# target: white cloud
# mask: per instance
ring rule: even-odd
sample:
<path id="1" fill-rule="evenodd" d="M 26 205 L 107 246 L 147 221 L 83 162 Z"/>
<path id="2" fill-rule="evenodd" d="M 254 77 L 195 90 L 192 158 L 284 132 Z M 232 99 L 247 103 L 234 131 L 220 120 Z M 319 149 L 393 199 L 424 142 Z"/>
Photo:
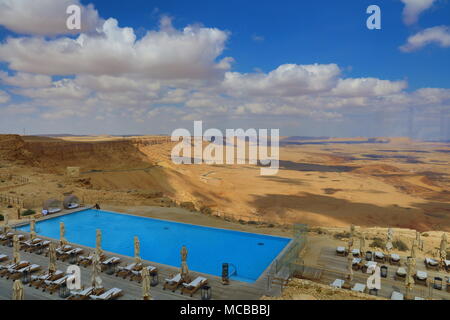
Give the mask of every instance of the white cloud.
<path id="1" fill-rule="evenodd" d="M 99 25 L 103 22 L 99 17 L 98 13 L 92 5 L 82 6 L 79 0 L 0 0 L 0 24 L 17 33 L 35 35 L 46 35 L 50 36 L 57 35 L 78 33 L 80 30 L 69 30 L 66 26 L 66 21 L 69 16 L 66 12 L 68 5 L 77 5 L 81 7 L 81 32 L 94 32 Z"/>
<path id="2" fill-rule="evenodd" d="M 90 90 L 81 87 L 76 84 L 73 80 L 68 79 L 64 79 L 59 81 L 53 82 L 52 86 L 47 88 L 34 88 L 18 89 L 14 90 L 14 92 L 23 96 L 36 99 L 79 99 L 86 98 L 89 94 Z"/>
<path id="3" fill-rule="evenodd" d="M 10 76 L 5 72 L 0 71 L 0 78 L 1 82 L 7 85 L 14 86 L 14 87 L 31 88 L 49 87 L 52 83 L 52 79 L 50 76 L 34 74 L 18 72 L 14 76 Z"/>
<path id="4" fill-rule="evenodd" d="M 272 95 L 283 96 L 294 96 L 330 90 L 335 86 L 340 70 L 336 64 L 319 65 L 321 64 L 307 65 L 286 64 L 281 66 L 267 74 L 256 73 L 250 74 L 243 74 L 235 72 L 229 72 L 225 74 L 224 86 L 230 95 L 263 95 L 268 96 Z"/>
<path id="5" fill-rule="evenodd" d="M 215 61 L 223 52 L 228 33 L 214 28 L 205 28 L 189 26 L 180 31 L 174 29 L 168 26 L 169 21 L 165 21 L 161 30 L 148 32 L 142 39 L 137 40 L 132 28 L 120 28 L 116 19 L 108 19 L 103 25 L 100 35 L 81 34 L 77 39 L 63 38 L 52 40 L 47 40 L 40 38 L 9 38 L 6 43 L 0 46 L 0 60 L 8 62 L 11 69 L 24 72 L 54 75 L 88 74 L 95 75 L 115 75 L 138 74 L 147 78 L 160 79 L 199 79 L 215 77 L 222 74 L 230 68 L 230 59 L 226 58 L 219 62 Z"/>
<path id="6" fill-rule="evenodd" d="M 396 81 L 382 80 L 374 78 L 356 78 L 354 79 L 350 78 L 348 79 L 340 79 L 337 85 L 331 92 L 332 95 L 343 96 L 364 96 L 368 97 L 373 96 L 380 96 L 387 95 L 400 92 L 407 87 L 407 81 Z"/>
<path id="7" fill-rule="evenodd" d="M 0 104 L 2 104 L 7 102 L 11 99 L 10 98 L 9 94 L 4 91 L 0 90 Z"/>
<path id="8" fill-rule="evenodd" d="M 420 14 L 431 7 L 436 0 L 401 0 L 405 5 L 403 12 L 403 20 L 406 25 L 410 25 L 416 23 L 418 20 Z"/>
<path id="9" fill-rule="evenodd" d="M 444 48 L 450 47 L 450 26 L 435 26 L 437 27 L 428 28 L 413 35 L 408 38 L 407 43 L 400 47 L 400 50 L 404 52 L 411 52 L 419 49 L 427 45 L 434 43 Z"/>

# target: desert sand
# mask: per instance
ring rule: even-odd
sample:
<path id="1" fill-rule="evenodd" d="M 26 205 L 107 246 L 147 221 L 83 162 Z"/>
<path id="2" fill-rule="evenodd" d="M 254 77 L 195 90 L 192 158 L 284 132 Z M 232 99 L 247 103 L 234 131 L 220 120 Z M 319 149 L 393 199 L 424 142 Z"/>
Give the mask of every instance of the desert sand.
<path id="1" fill-rule="evenodd" d="M 168 137 L 156 136 L 134 137 L 37 137 L 10 135 L 0 135 L 0 194 L 18 198 L 20 204 L 40 211 L 43 200 L 50 198 L 62 198 L 64 194 L 75 193 L 85 202 L 125 207 L 146 206 L 179 207 L 242 222 L 263 221 L 276 225 L 299 223 L 322 227 L 345 227 L 351 224 L 363 227 L 390 227 L 412 229 L 422 231 L 450 231 L 450 165 L 450 145 L 442 143 L 411 141 L 405 138 L 308 140 L 296 138 L 283 138 L 280 150 L 280 170 L 277 176 L 260 176 L 260 167 L 253 165 L 176 165 L 171 162 L 170 153 L 174 145 Z M 71 178 L 66 175 L 66 167 L 80 167 L 80 177 Z"/>

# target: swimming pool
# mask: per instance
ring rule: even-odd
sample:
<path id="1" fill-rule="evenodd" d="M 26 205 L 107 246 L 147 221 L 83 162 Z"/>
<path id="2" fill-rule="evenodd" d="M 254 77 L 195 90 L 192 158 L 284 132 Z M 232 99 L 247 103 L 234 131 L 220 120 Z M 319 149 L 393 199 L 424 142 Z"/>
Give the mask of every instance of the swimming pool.
<path id="1" fill-rule="evenodd" d="M 43 236 L 58 239 L 60 222 L 64 222 L 66 230 L 66 237 L 69 242 L 95 248 L 96 229 L 100 229 L 102 233 L 102 246 L 104 250 L 128 256 L 134 256 L 134 237 L 138 236 L 140 241 L 142 258 L 151 261 L 176 267 L 180 267 L 180 251 L 183 244 L 187 247 L 189 252 L 187 261 L 190 269 L 197 272 L 221 276 L 222 263 L 226 262 L 230 264 L 230 271 L 237 270 L 237 274 L 230 278 L 247 282 L 255 282 L 281 251 L 287 246 L 291 239 L 229 230 L 206 227 L 136 216 L 111 212 L 94 210 L 85 210 L 74 213 L 42 221 L 36 222 L 36 232 Z M 19 230 L 29 232 L 29 225 L 16 228 Z"/>

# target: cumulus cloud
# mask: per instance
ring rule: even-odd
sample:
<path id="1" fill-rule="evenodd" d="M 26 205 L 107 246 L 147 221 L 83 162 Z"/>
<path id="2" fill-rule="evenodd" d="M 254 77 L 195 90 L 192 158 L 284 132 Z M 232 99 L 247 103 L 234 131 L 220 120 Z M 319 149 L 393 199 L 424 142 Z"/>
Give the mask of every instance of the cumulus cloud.
<path id="1" fill-rule="evenodd" d="M 10 98 L 9 94 L 4 91 L 0 90 L 0 104 L 8 102 L 10 99 Z"/>
<path id="2" fill-rule="evenodd" d="M 367 97 L 388 95 L 399 92 L 403 90 L 407 87 L 407 81 L 396 81 L 382 80 L 375 78 L 356 78 L 354 79 L 350 78 L 348 79 L 340 79 L 336 87 L 331 90 L 331 94 L 341 96 L 365 96 Z"/>
<path id="3" fill-rule="evenodd" d="M 166 20 L 161 30 L 148 32 L 142 39 L 137 40 L 133 28 L 119 28 L 117 20 L 110 18 L 103 24 L 100 34 L 81 34 L 76 40 L 66 37 L 53 40 L 46 40 L 42 38 L 9 38 L 6 43 L 0 46 L 0 60 L 8 62 L 11 69 L 24 72 L 54 75 L 72 75 L 77 74 L 110 75 L 139 74 L 148 78 L 160 79 L 189 78 L 203 78 L 214 77 L 221 74 L 229 69 L 231 60 L 227 58 L 216 61 L 223 51 L 229 33 L 213 28 L 205 28 L 193 26 L 188 26 L 179 31 L 169 26 L 170 22 Z"/>
<path id="4" fill-rule="evenodd" d="M 6 72 L 0 71 L 0 79 L 2 83 L 8 85 L 16 87 L 29 88 L 34 88 L 47 87 L 52 84 L 52 79 L 50 76 L 35 74 L 25 73 L 19 72 L 12 76 L 9 76 Z"/>
<path id="5" fill-rule="evenodd" d="M 72 34 L 80 32 L 95 32 L 96 28 L 101 25 L 102 21 L 93 5 L 83 6 L 79 0 L 0 0 L 0 24 L 12 31 L 22 34 L 52 36 L 66 34 Z M 69 16 L 66 12 L 68 5 L 78 5 L 81 9 L 81 30 L 69 30 L 66 25 L 66 21 Z"/>
<path id="6" fill-rule="evenodd" d="M 408 38 L 407 43 L 400 47 L 400 50 L 404 52 L 411 52 L 419 49 L 427 45 L 434 43 L 444 48 L 450 47 L 450 26 L 435 26 L 437 27 L 428 28 L 413 35 Z"/>
<path id="7" fill-rule="evenodd" d="M 332 89 L 337 82 L 340 71 L 339 67 L 335 64 L 319 65 L 321 64 L 307 65 L 286 64 L 281 66 L 267 74 L 258 73 L 248 74 L 243 74 L 235 72 L 229 72 L 225 74 L 224 86 L 230 94 L 235 95 L 266 95 L 293 96 L 324 91 Z"/>
<path id="8" fill-rule="evenodd" d="M 403 20 L 406 25 L 410 25 L 416 23 L 421 13 L 430 8 L 436 0 L 401 0 L 405 5 L 403 12 Z"/>

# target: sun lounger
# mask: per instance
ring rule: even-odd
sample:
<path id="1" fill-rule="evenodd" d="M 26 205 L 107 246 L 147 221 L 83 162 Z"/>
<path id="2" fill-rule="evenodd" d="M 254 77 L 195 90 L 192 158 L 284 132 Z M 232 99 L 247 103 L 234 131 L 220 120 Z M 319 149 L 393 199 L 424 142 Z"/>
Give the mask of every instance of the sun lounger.
<path id="1" fill-rule="evenodd" d="M 104 271 L 108 269 L 109 267 L 117 265 L 121 262 L 121 259 L 117 257 L 111 257 L 102 262 L 102 271 Z"/>
<path id="2" fill-rule="evenodd" d="M 331 287 L 338 288 L 342 288 L 342 287 L 345 283 L 345 281 L 341 279 L 337 279 L 332 283 L 330 285 Z"/>
<path id="3" fill-rule="evenodd" d="M 340 256 L 345 256 L 347 255 L 347 251 L 345 247 L 340 247 L 342 246 L 336 248 L 336 254 Z"/>
<path id="4" fill-rule="evenodd" d="M 43 240 L 43 241 L 37 243 L 31 246 L 28 250 L 28 252 L 33 253 L 42 253 L 45 248 L 49 247 L 49 246 L 51 242 L 47 240 Z"/>
<path id="5" fill-rule="evenodd" d="M 59 257 L 59 258 L 61 261 L 65 261 L 71 257 L 72 256 L 77 256 L 83 253 L 84 250 L 81 248 L 74 248 L 72 249 L 60 254 Z"/>
<path id="6" fill-rule="evenodd" d="M 53 273 L 51 273 L 47 272 L 39 275 L 32 275 L 31 277 L 31 281 L 29 285 L 30 287 L 32 286 L 38 289 L 43 285 L 46 280 L 49 281 L 54 281 L 59 279 L 63 277 L 65 272 L 58 270 Z"/>
<path id="7" fill-rule="evenodd" d="M 15 280 L 19 279 L 23 276 L 25 272 L 27 272 L 31 273 L 39 271 L 41 268 L 41 266 L 36 264 L 33 264 L 26 267 L 19 269 L 13 269 L 9 270 L 9 275 L 8 273 L 7 279 L 10 279 Z"/>
<path id="8" fill-rule="evenodd" d="M 43 291 L 46 291 L 52 294 L 58 290 L 63 285 L 64 285 L 67 280 L 68 275 L 66 275 L 57 280 L 51 281 L 53 280 L 45 280 L 43 284 Z"/>
<path id="9" fill-rule="evenodd" d="M 368 268 L 369 269 L 373 269 L 374 272 L 376 265 L 377 267 L 377 262 L 371 261 L 369 261 L 365 263 L 362 267 L 362 272 L 367 273 Z"/>
<path id="10" fill-rule="evenodd" d="M 438 270 L 439 270 L 439 262 L 434 259 L 430 258 L 425 258 L 424 262 L 427 269 Z"/>
<path id="11" fill-rule="evenodd" d="M 352 266 L 353 270 L 357 271 L 358 270 L 362 267 L 362 259 L 360 258 L 354 258 L 352 261 Z"/>
<path id="12" fill-rule="evenodd" d="M 48 214 L 55 214 L 61 212 L 61 209 L 57 208 L 58 209 L 50 209 L 48 210 Z"/>
<path id="13" fill-rule="evenodd" d="M 3 234 L 1 239 L 0 237 L 0 242 L 3 246 L 4 245 L 10 242 L 13 238 L 16 233 L 12 232 L 10 232 L 5 235 Z M 25 240 L 25 236 L 21 234 L 17 234 L 18 240 L 21 241 Z"/>
<path id="14" fill-rule="evenodd" d="M 362 293 L 364 293 L 366 289 L 366 285 L 365 284 L 357 283 L 356 283 L 351 290 L 354 291 Z"/>
<path id="15" fill-rule="evenodd" d="M 394 275 L 395 280 L 402 281 L 404 281 L 406 277 L 407 273 L 406 269 L 402 267 L 399 267 L 396 272 L 395 277 Z"/>
<path id="16" fill-rule="evenodd" d="M 401 262 L 400 256 L 396 254 L 391 254 L 389 258 L 389 263 L 392 265 L 400 265 L 400 260 Z"/>
<path id="17" fill-rule="evenodd" d="M 0 262 L 3 262 L 8 260 L 8 256 L 3 254 L 0 254 Z"/>
<path id="18" fill-rule="evenodd" d="M 43 241 L 43 240 L 39 238 L 36 238 L 32 240 L 31 239 L 24 241 L 20 242 L 20 250 L 28 251 L 31 248 L 35 245 Z"/>
<path id="19" fill-rule="evenodd" d="M 391 300 L 404 300 L 404 295 L 402 293 L 395 291 L 394 291 L 391 296 Z"/>
<path id="20" fill-rule="evenodd" d="M 374 256 L 374 260 L 377 262 L 385 262 L 386 258 L 384 254 L 381 252 L 375 252 Z"/>
<path id="21" fill-rule="evenodd" d="M 22 261 L 17 264 L 13 263 L 12 263 L 8 265 L 4 265 L 0 266 L 0 276 L 3 277 L 9 274 L 11 270 L 17 270 L 21 269 L 30 265 L 31 264 L 27 261 Z"/>
<path id="22" fill-rule="evenodd" d="M 117 288 L 113 288 L 100 295 L 90 295 L 89 298 L 93 300 L 110 300 L 115 299 L 123 295 L 123 291 L 122 290 Z"/>
<path id="23" fill-rule="evenodd" d="M 75 209 L 79 207 L 79 204 L 75 203 L 71 203 L 67 205 L 67 209 Z"/>
<path id="24" fill-rule="evenodd" d="M 414 277 L 416 281 L 416 283 L 421 284 L 427 286 L 428 286 L 428 281 L 427 283 L 428 275 L 426 272 L 422 271 L 417 271 Z"/>
<path id="25" fill-rule="evenodd" d="M 93 295 L 94 289 L 94 287 L 89 287 L 87 288 L 82 290 L 76 291 L 72 291 L 70 297 L 69 295 L 68 300 L 85 300 L 89 299 L 90 296 Z"/>
<path id="26" fill-rule="evenodd" d="M 85 256 L 81 255 L 78 257 L 78 261 L 77 264 L 82 266 L 85 267 L 86 267 L 92 264 L 92 262 L 94 255 L 92 252 L 89 256 Z M 101 262 L 105 260 L 106 258 L 106 256 L 102 254 L 100 257 L 100 260 Z"/>
<path id="27" fill-rule="evenodd" d="M 174 292 L 183 282 L 183 280 L 180 273 L 178 273 L 178 274 L 168 279 L 165 279 L 165 284 L 164 282 L 163 290 L 164 290 L 168 289 L 173 291 Z"/>
<path id="28" fill-rule="evenodd" d="M 132 263 L 124 267 L 119 266 L 118 269 L 119 269 L 116 273 L 116 277 L 121 277 L 124 279 L 128 276 L 132 274 L 132 271 L 138 271 L 142 270 L 143 267 L 141 263 L 137 264 L 136 263 Z"/>
<path id="29" fill-rule="evenodd" d="M 355 257 L 360 257 L 361 255 L 360 249 L 353 249 L 352 251 L 352 255 Z"/>
<path id="30" fill-rule="evenodd" d="M 187 293 L 188 294 L 192 297 L 194 293 L 200 289 L 200 288 L 208 283 L 208 279 L 203 277 L 198 277 L 189 283 L 182 283 L 183 287 L 181 291 L 181 294 Z"/>
<path id="31" fill-rule="evenodd" d="M 132 273 L 130 279 L 136 281 L 140 283 L 142 280 L 142 271 L 133 270 L 131 271 Z M 157 268 L 153 266 L 148 266 L 144 268 L 146 268 L 149 270 L 149 274 L 154 274 L 158 272 Z"/>

